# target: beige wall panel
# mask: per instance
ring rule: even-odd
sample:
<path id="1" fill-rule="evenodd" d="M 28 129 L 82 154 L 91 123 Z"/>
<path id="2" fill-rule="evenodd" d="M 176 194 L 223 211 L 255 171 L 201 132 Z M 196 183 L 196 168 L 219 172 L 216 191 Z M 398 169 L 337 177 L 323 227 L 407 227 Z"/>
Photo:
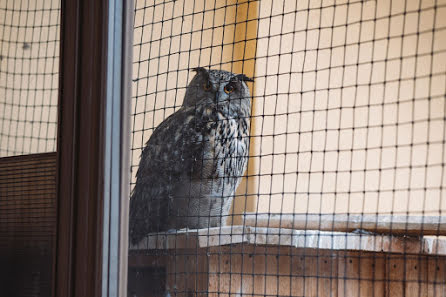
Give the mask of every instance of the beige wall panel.
<path id="1" fill-rule="evenodd" d="M 440 214 L 446 210 L 446 179 L 442 165 L 446 160 L 445 140 L 446 23 L 446 12 L 442 1 L 435 10 L 433 1 L 279 1 L 261 0 L 260 4 L 259 37 L 257 47 L 255 98 L 256 121 L 254 134 L 259 144 L 257 161 L 259 179 L 257 212 L 308 213 L 351 213 Z"/>
<path id="2" fill-rule="evenodd" d="M 155 127 L 181 106 L 187 84 L 193 75 L 188 69 L 199 66 L 226 69 L 255 76 L 249 170 L 250 178 L 239 187 L 233 212 L 237 214 L 246 209 L 250 211 L 282 213 L 381 213 L 438 215 L 446 211 L 446 177 L 442 165 L 446 160 L 445 140 L 446 36 L 446 10 L 444 1 L 324 1 L 264 0 L 251 2 L 241 1 L 186 1 L 160 2 L 137 0 L 135 18 L 133 108 L 132 134 L 133 144 L 132 165 L 133 183 L 141 150 Z"/>
<path id="3" fill-rule="evenodd" d="M 0 147 L 0 157 L 34 153 L 51 152 L 56 150 L 57 117 L 59 57 L 60 7 L 60 1 L 56 0 L 22 1 L 0 0 L 0 7 Z"/>

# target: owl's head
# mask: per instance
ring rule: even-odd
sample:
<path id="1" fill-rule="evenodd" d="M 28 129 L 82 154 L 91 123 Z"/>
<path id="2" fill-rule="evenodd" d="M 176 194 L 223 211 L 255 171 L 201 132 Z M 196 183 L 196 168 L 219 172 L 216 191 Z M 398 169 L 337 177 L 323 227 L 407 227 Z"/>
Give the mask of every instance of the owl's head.
<path id="1" fill-rule="evenodd" d="M 254 80 L 242 74 L 236 74 L 222 70 L 209 70 L 199 67 L 194 69 L 196 74 L 189 84 L 187 88 L 184 101 L 182 106 L 193 106 L 199 104 L 216 104 L 216 105 L 233 107 L 240 106 L 246 108 L 250 108 L 250 94 L 248 86 L 246 84 L 247 81 L 252 81 Z"/>

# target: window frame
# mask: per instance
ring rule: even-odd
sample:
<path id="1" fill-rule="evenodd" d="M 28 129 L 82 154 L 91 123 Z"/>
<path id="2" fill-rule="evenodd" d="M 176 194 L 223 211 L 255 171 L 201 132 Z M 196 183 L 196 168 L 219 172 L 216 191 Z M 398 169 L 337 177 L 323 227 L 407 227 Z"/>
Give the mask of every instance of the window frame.
<path id="1" fill-rule="evenodd" d="M 127 287 L 127 210 L 129 191 L 129 154 L 130 120 L 131 56 L 133 21 L 133 1 L 115 0 L 62 0 L 61 19 L 61 43 L 58 116 L 57 181 L 58 221 L 55 247 L 53 296 L 125 296 Z"/>

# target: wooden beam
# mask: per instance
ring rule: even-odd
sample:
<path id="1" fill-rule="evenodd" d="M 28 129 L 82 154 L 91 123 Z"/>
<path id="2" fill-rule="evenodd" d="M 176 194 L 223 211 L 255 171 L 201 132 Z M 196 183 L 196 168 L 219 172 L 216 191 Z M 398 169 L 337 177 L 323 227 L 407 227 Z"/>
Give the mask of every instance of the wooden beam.
<path id="1" fill-rule="evenodd" d="M 14 253 L 14 249 L 34 247 L 40 247 L 51 254 L 54 252 L 53 246 L 56 229 L 56 152 L 35 154 L 0 158 L 0 236 L 3 240 L 0 244 L 1 247 L 9 249 Z"/>
<path id="2" fill-rule="evenodd" d="M 258 1 L 234 1 L 234 8 L 227 11 L 235 15 L 231 17 L 235 20 L 235 29 L 233 43 L 233 52 L 230 58 L 232 61 L 232 71 L 238 73 L 243 73 L 249 77 L 255 78 L 255 63 L 257 42 L 258 18 Z M 248 167 L 246 173 L 248 177 L 244 177 L 236 192 L 236 196 L 233 203 L 232 210 L 233 217 L 229 218 L 232 224 L 242 224 L 242 219 L 241 214 L 247 211 L 255 211 L 256 207 L 256 196 L 252 194 L 257 192 L 257 185 L 255 176 L 258 164 L 252 157 L 248 162 Z M 249 155 L 252 156 L 257 154 L 253 138 L 251 140 Z M 252 98 L 255 98 L 255 90 L 253 82 L 248 84 Z M 251 118 L 251 134 L 252 136 L 256 123 L 256 118 Z M 252 100 L 252 105 L 251 114 L 256 115 L 256 103 Z"/>
<path id="3" fill-rule="evenodd" d="M 338 297 L 359 296 L 364 297 L 381 296 L 385 297 L 402 296 L 443 296 L 446 288 L 445 265 L 445 257 L 437 257 L 413 255 L 406 255 L 341 251 L 293 249 L 283 247 L 235 245 L 237 246 L 216 247 L 208 249 L 209 261 L 209 279 L 208 296 L 222 297 L 231 296 L 251 296 L 255 297 L 276 296 L 299 296 Z"/>
<path id="4" fill-rule="evenodd" d="M 39 292 L 39 296 L 51 296 L 53 271 L 54 244 L 57 224 L 56 219 L 56 153 L 47 153 L 17 156 L 0 158 L 0 278 L 2 282 L 1 291 L 3 296 L 24 296 L 33 292 Z"/>
<path id="5" fill-rule="evenodd" d="M 144 293 L 158 286 L 159 295 L 147 295 L 149 296 L 174 295 L 182 297 L 193 296 L 251 296 L 255 297 L 276 296 L 300 296 L 337 297 L 358 296 L 366 297 L 379 296 L 444 296 L 446 284 L 446 256 L 417 255 L 374 252 L 307 249 L 273 245 L 235 244 L 233 245 L 163 251 L 146 251 L 130 253 L 129 264 L 132 270 L 145 269 L 158 277 Z M 146 286 L 150 281 L 143 271 L 139 275 L 139 279 L 145 279 Z"/>
<path id="6" fill-rule="evenodd" d="M 175 233 L 156 233 L 150 234 L 138 244 L 130 247 L 130 250 L 173 249 L 183 249 L 204 248 L 237 244 L 283 246 L 288 246 L 296 248 L 302 248 L 328 250 L 336 250 L 359 251 L 412 254 L 446 255 L 446 237 L 441 236 L 412 237 L 375 234 L 369 234 L 325 231 L 307 230 L 297 230 L 281 228 L 273 228 L 242 226 L 226 226 L 206 229 L 180 230 Z"/>
<path id="7" fill-rule="evenodd" d="M 446 235 L 446 216 L 411 216 L 389 215 L 366 215 L 356 214 L 352 215 L 344 214 L 261 214 L 249 213 L 244 216 L 245 225 L 248 226 L 278 228 L 283 228 L 307 230 L 335 231 L 346 232 L 350 232 L 358 229 L 377 233 L 407 235 Z"/>

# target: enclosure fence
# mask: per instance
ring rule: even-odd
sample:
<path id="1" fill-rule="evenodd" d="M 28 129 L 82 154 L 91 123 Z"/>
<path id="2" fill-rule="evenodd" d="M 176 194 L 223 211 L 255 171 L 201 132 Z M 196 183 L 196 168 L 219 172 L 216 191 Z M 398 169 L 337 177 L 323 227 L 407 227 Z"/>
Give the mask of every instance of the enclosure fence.
<path id="1" fill-rule="evenodd" d="M 254 79 L 254 83 L 247 83 L 252 97 L 251 105 L 248 167 L 235 194 L 231 210 L 222 226 L 200 229 L 150 233 L 140 242 L 130 247 L 129 268 L 129 293 L 138 296 L 209 296 L 444 296 L 445 288 L 445 171 L 446 1 L 266 1 L 136 1 L 135 8 L 132 114 L 132 187 L 139 183 L 136 177 L 142 151 L 157 127 L 171 115 L 180 110 L 187 90 L 195 73 L 192 69 L 198 67 L 242 73 Z"/>
<path id="2" fill-rule="evenodd" d="M 50 0 L 37 1 L 19 0 L 0 0 L 0 268 L 1 296 L 50 296 L 52 291 L 54 248 L 56 229 L 56 144 L 59 65 L 60 17 L 60 1 Z"/>
<path id="3" fill-rule="evenodd" d="M 2 0 L 0 4 L 0 136 L 0 157 L 36 153 L 51 152 L 56 151 L 57 113 L 59 67 L 60 1 L 20 1 Z"/>
<path id="4" fill-rule="evenodd" d="M 222 218 L 216 226 L 189 228 L 188 224 L 152 231 L 136 242 L 129 243 L 128 296 L 446 296 L 446 0 L 135 0 L 131 107 L 131 187 L 135 189 L 140 182 L 151 185 L 149 198 L 140 204 L 153 212 L 142 216 L 143 220 L 161 225 L 161 222 Z M 55 176 L 54 156 L 39 162 L 32 156 L 25 157 L 27 166 L 18 166 L 14 156 L 56 151 L 60 1 L 0 0 L 0 247 L 11 248 L 17 240 L 38 242 L 26 259 L 40 259 L 36 266 L 52 263 L 50 244 L 55 236 L 55 181 L 45 177 Z M 218 110 L 218 104 L 199 105 L 204 96 L 186 92 L 195 88 L 211 96 L 218 97 L 210 84 L 195 85 L 192 79 L 203 75 L 210 81 L 214 74 L 203 73 L 245 74 L 246 79 L 235 85 L 235 93 L 245 86 L 244 96 L 226 103 L 235 109 L 249 89 L 250 114 L 244 117 L 224 116 L 224 110 L 219 110 L 224 119 L 198 118 L 200 109 Z M 217 152 L 218 141 L 247 141 L 246 156 L 231 152 L 225 159 L 194 153 L 194 146 Z M 228 212 L 210 214 L 204 218 L 190 206 L 190 201 L 207 204 L 211 199 L 232 199 Z M 29 273 L 29 283 L 36 283 L 22 292 L 22 295 L 49 294 L 51 271 Z M 229 123 L 238 130 L 244 119 L 250 124 L 247 133 L 213 138 L 214 147 L 204 140 L 207 133 L 218 133 L 214 128 Z M 206 162 L 229 162 L 227 168 L 208 177 L 191 177 L 190 171 L 204 172 Z M 214 185 L 226 180 L 241 180 L 235 193 L 228 194 Z M 198 197 L 186 193 L 191 188 L 204 185 L 214 190 L 213 194 Z M 230 160 L 243 163 L 246 157 L 246 171 L 232 176 L 225 170 L 234 168 Z M 153 137 L 159 131 L 185 131 L 180 129 L 194 122 L 195 134 L 164 132 L 163 137 Z M 180 153 L 191 163 L 183 172 L 176 171 L 182 159 L 174 159 Z M 184 113 L 186 102 L 196 100 L 185 116 L 171 122 L 168 117 Z M 148 164 L 157 164 L 136 178 L 145 161 L 141 157 L 146 150 Z M 221 96 L 233 94 L 234 86 L 221 85 Z M 26 254 L 21 251 L 8 255 L 4 251 L 2 260 Z M 177 208 L 177 215 L 170 210 L 161 211 L 163 203 Z M 171 158 L 157 158 L 165 153 L 168 141 Z M 160 207 L 159 223 L 154 218 L 153 209 Z M 42 182 L 24 183 L 25 176 Z M 170 167 L 172 160 L 181 160 L 177 167 Z M 190 200 L 179 208 L 180 199 Z"/>

